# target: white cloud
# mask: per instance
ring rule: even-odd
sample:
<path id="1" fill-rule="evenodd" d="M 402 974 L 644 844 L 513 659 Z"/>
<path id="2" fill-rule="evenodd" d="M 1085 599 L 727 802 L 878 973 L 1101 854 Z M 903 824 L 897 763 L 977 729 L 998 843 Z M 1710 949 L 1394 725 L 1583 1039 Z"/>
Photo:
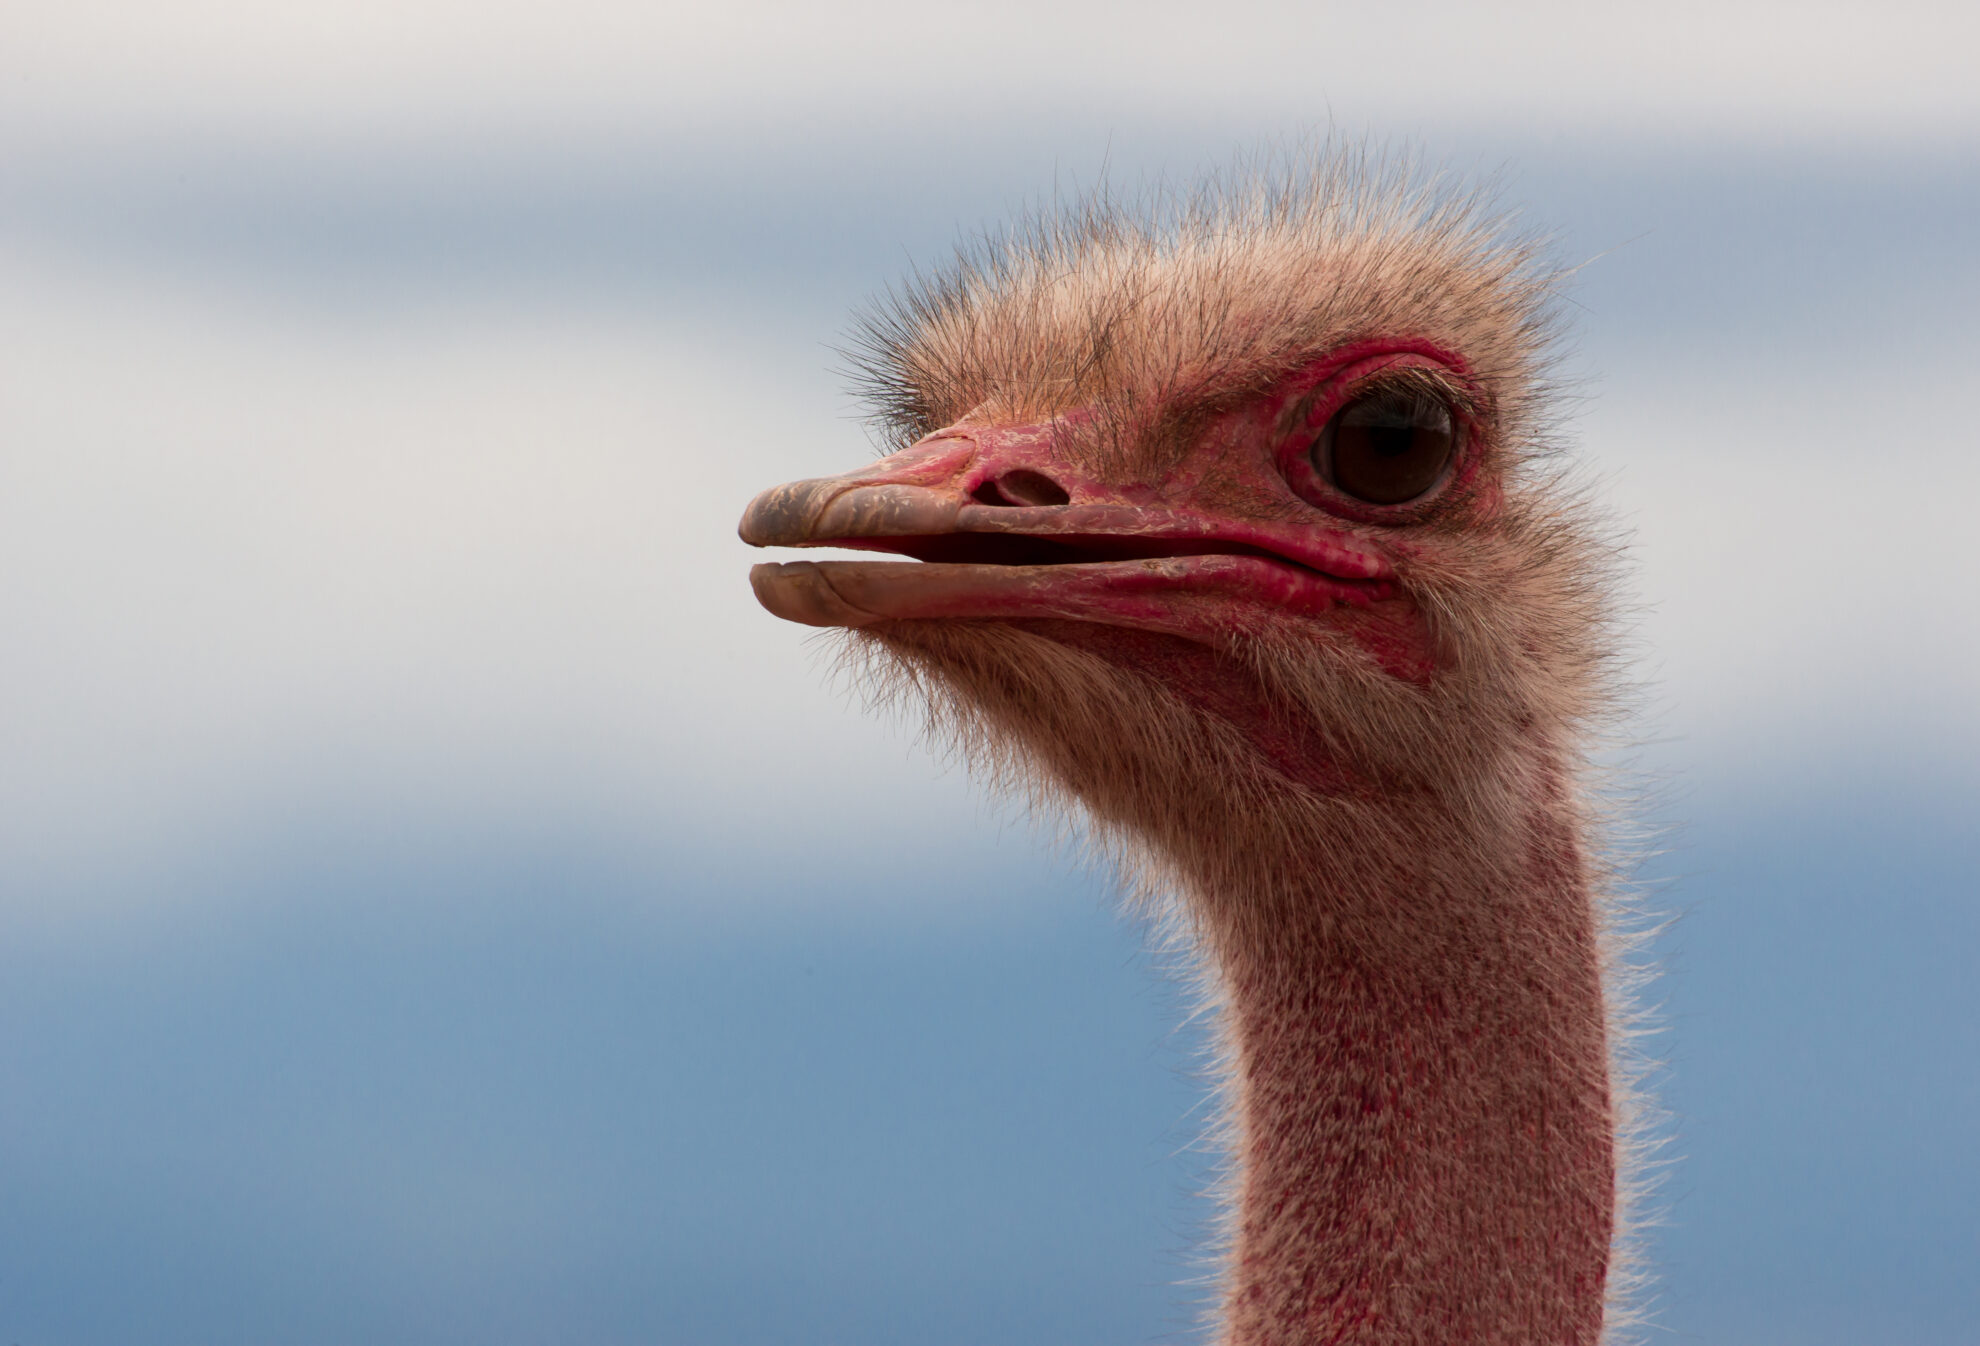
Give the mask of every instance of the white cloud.
<path id="1" fill-rule="evenodd" d="M 0 426 L 7 448 L 0 502 L 0 627 L 7 693 L 0 707 L 0 850 L 17 893 L 64 867 L 146 866 L 283 825 L 314 808 L 362 808 L 383 817 L 573 819 L 632 837 L 732 831 L 751 843 L 799 844 L 845 817 L 807 822 L 803 804 L 825 779 L 840 810 L 882 791 L 903 794 L 901 743 L 858 723 L 812 672 L 800 633 L 761 614 L 747 592 L 748 551 L 732 534 L 743 504 L 760 486 L 871 452 L 833 387 L 812 334 L 722 330 L 719 315 L 695 314 L 655 331 L 576 312 L 456 310 L 370 321 L 220 302 L 149 272 L 66 268 L 48 255 L 0 257 L 10 302 L 0 320 Z"/>
<path id="2" fill-rule="evenodd" d="M 1980 349 L 1961 333 L 1957 344 L 1885 350 L 1879 361 L 1849 365 L 1762 359 L 1729 367 L 1673 350 L 1613 377 L 1580 426 L 1590 460 L 1607 476 L 1606 494 L 1635 535 L 1636 584 L 1647 607 L 1639 632 L 1670 730 L 1688 740 L 1679 758 L 1757 761 L 1860 754 L 1962 756 L 1980 744 L 1980 591 L 1972 581 L 1980 560 L 1966 505 L 1980 490 L 1980 438 L 1971 426 L 1933 412 L 1935 397 L 1918 390 L 1963 387 Z"/>

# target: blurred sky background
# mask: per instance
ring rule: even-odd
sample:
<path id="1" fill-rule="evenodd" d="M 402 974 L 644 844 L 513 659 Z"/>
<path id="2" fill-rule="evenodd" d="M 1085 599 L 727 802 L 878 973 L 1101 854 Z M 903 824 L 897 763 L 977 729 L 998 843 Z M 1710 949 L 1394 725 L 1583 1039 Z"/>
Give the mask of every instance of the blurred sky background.
<path id="1" fill-rule="evenodd" d="M 855 304 L 1020 208 L 1094 183 L 1186 182 L 1248 150 L 1328 128 L 1411 144 L 1462 174 L 1493 174 L 1580 273 L 1574 435 L 1636 545 L 1642 766 L 1658 784 L 1655 903 L 1680 918 L 1663 942 L 1665 1101 L 1676 1117 L 1659 1340 L 1714 1346 L 1952 1346 L 1980 1339 L 1980 765 L 1975 361 L 1980 360 L 1980 12 L 1967 4 L 730 4 L 4 0 L 0 42 L 0 1340 L 25 1346 L 232 1343 L 1093 1346 L 1191 1340 L 1201 1172 L 1196 1037 L 1107 888 L 831 682 L 827 653 L 751 601 L 734 520 L 761 486 L 858 464 L 871 450 L 831 353 Z"/>

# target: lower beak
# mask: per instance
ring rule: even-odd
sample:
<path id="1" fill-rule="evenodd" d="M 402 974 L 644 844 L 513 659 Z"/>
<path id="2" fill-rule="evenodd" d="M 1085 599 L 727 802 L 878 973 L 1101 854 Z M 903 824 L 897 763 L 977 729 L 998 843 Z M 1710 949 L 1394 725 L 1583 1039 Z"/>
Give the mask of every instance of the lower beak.
<path id="1" fill-rule="evenodd" d="M 923 619 L 1068 619 L 1162 631 L 1195 639 L 1236 634 L 1257 624 L 1237 619 L 1243 603 L 1261 610 L 1311 616 L 1348 603 L 1361 607 L 1387 594 L 1386 586 L 1355 587 L 1258 556 L 1203 554 L 1030 566 L 843 561 L 758 564 L 751 569 L 750 582 L 759 602 L 775 616 L 809 626 L 858 628 L 885 621 Z"/>

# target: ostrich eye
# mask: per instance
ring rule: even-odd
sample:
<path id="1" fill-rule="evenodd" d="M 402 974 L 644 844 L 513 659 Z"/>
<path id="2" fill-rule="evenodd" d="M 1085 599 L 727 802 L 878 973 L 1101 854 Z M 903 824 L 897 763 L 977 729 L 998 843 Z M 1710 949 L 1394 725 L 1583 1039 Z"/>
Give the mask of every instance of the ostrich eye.
<path id="1" fill-rule="evenodd" d="M 1400 504 L 1418 498 L 1438 484 L 1452 458 L 1456 436 L 1451 410 L 1436 398 L 1415 390 L 1384 390 L 1367 394 L 1341 407 L 1325 428 L 1313 451 L 1316 469 L 1339 490 L 1359 500 L 1380 505 Z"/>

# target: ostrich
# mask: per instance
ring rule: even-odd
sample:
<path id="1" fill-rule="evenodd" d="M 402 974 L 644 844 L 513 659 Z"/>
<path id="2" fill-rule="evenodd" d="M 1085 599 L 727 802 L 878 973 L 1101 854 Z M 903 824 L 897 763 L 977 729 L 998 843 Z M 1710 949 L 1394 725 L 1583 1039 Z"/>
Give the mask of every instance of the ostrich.
<path id="1" fill-rule="evenodd" d="M 924 711 L 977 768 L 1059 807 L 1186 936 L 1217 1010 L 1232 1162 L 1215 1338 L 1226 1346 L 1596 1343 L 1624 1320 L 1632 1103 L 1625 953 L 1588 751 L 1612 716 L 1611 546 L 1547 450 L 1552 273 L 1531 240 L 1407 166 L 1327 148 L 1135 212 L 1101 199 L 1034 218 L 876 308 L 853 349 L 892 451 L 867 468 L 768 489 L 749 505 L 739 532 L 751 545 L 853 548 L 907 558 L 758 564 L 750 580 L 763 607 L 798 624 L 845 629 L 864 672 Z"/>

